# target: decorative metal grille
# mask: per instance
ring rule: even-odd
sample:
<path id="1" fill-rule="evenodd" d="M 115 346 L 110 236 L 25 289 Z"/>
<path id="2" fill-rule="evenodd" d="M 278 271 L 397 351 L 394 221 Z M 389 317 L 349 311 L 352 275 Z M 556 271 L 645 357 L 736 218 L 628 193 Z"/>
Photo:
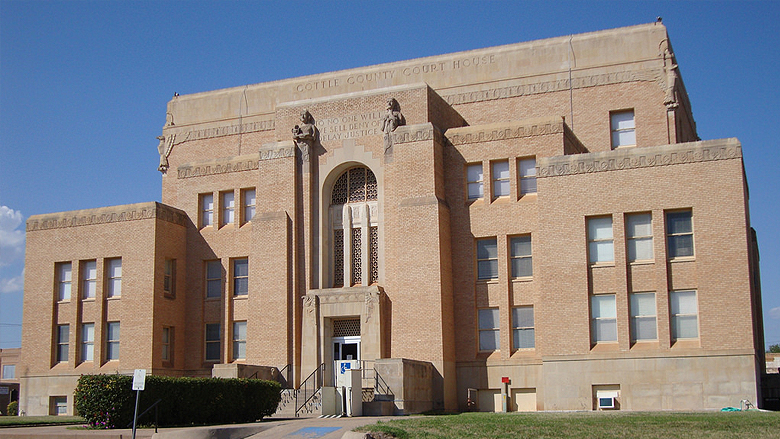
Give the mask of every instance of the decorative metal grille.
<path id="1" fill-rule="evenodd" d="M 356 319 L 349 319 L 333 320 L 333 337 L 339 337 L 360 336 L 360 318 Z"/>
<path id="2" fill-rule="evenodd" d="M 369 232 L 369 265 L 370 263 L 369 272 L 369 284 L 373 284 L 378 282 L 378 227 L 370 227 Z"/>
<path id="3" fill-rule="evenodd" d="M 377 200 L 377 183 L 375 175 L 370 170 L 366 169 L 367 174 L 366 193 L 366 201 L 373 201 Z"/>
<path id="4" fill-rule="evenodd" d="M 348 178 L 348 173 L 344 172 L 338 179 L 334 185 L 332 192 L 332 200 L 331 204 L 337 205 L 341 204 L 345 204 L 347 200 Z"/>
<path id="5" fill-rule="evenodd" d="M 365 201 L 366 197 L 366 173 L 367 169 L 363 167 L 357 167 L 349 169 L 349 203 Z"/>
<path id="6" fill-rule="evenodd" d="M 352 228 L 352 235 L 351 245 L 352 255 L 352 285 L 358 285 L 362 283 L 362 232 L 362 228 Z"/>
<path id="7" fill-rule="evenodd" d="M 337 229 L 333 231 L 334 241 L 333 245 L 334 251 L 334 278 L 333 287 L 340 287 L 344 285 L 344 231 L 341 229 Z"/>

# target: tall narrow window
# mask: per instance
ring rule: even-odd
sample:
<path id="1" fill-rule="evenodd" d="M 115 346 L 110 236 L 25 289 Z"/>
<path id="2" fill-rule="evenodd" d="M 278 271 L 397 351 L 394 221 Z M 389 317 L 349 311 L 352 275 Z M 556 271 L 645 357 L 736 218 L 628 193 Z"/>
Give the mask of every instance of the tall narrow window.
<path id="1" fill-rule="evenodd" d="M 513 349 L 533 349 L 535 345 L 534 312 L 533 306 L 525 306 L 512 308 L 513 345 Z"/>
<path id="2" fill-rule="evenodd" d="M 593 343 L 616 341 L 617 337 L 615 294 L 605 294 L 603 295 L 595 295 L 591 296 L 591 319 L 592 323 L 591 330 Z"/>
<path id="3" fill-rule="evenodd" d="M 628 110 L 609 113 L 610 117 L 612 145 L 613 149 L 626 146 L 635 146 L 636 144 L 635 122 L 634 117 L 634 110 Z"/>
<path id="4" fill-rule="evenodd" d="M 6 364 L 8 365 L 3 365 L 2 372 L 2 376 L 1 374 L 0 379 L 7 380 L 11 380 L 15 379 L 16 375 L 15 374 L 15 365 L 13 364 Z"/>
<path id="5" fill-rule="evenodd" d="M 631 332 L 632 341 L 653 340 L 657 340 L 656 308 L 655 297 L 655 293 L 634 293 L 630 294 Z"/>
<path id="6" fill-rule="evenodd" d="M 670 292 L 670 308 L 671 312 L 672 336 L 672 340 L 683 339 L 693 339 L 698 338 L 698 311 L 696 291 L 674 291 Z"/>
<path id="7" fill-rule="evenodd" d="M 499 308 L 486 308 L 478 310 L 479 347 L 479 351 L 489 351 L 498 350 L 500 345 L 499 316 Z"/>
<path id="8" fill-rule="evenodd" d="M 216 298 L 221 297 L 222 291 L 222 268 L 221 261 L 215 259 L 215 261 L 206 261 L 206 298 Z"/>
<path id="9" fill-rule="evenodd" d="M 246 223 L 251 221 L 255 214 L 256 210 L 256 189 L 244 189 L 242 197 L 243 199 L 243 222 Z"/>
<path id="10" fill-rule="evenodd" d="M 478 279 L 483 280 L 494 279 L 498 278 L 498 259 L 496 238 L 477 239 L 477 267 Z"/>
<path id="11" fill-rule="evenodd" d="M 121 296 L 122 262 L 123 261 L 119 258 L 107 260 L 106 266 L 107 278 L 106 296 L 110 298 L 113 297 L 117 297 Z"/>
<path id="12" fill-rule="evenodd" d="M 593 264 L 613 262 L 614 258 L 613 242 L 612 217 L 595 217 L 587 219 L 588 233 L 588 245 L 589 263 Z"/>
<path id="13" fill-rule="evenodd" d="M 233 323 L 233 360 L 241 360 L 246 359 L 246 331 L 247 327 L 246 325 L 247 321 L 237 321 Z"/>
<path id="14" fill-rule="evenodd" d="M 467 181 L 468 199 L 476 199 L 484 197 L 483 182 L 483 172 L 482 163 L 468 165 L 466 169 Z"/>
<path id="15" fill-rule="evenodd" d="M 369 284 L 374 284 L 378 282 L 379 263 L 378 262 L 378 227 L 369 227 L 369 265 L 370 263 L 369 272 Z"/>
<path id="16" fill-rule="evenodd" d="M 164 295 L 171 298 L 174 298 L 176 293 L 175 285 L 176 281 L 176 259 L 165 259 L 165 268 L 164 277 L 163 281 Z"/>
<path id="17" fill-rule="evenodd" d="M 213 225 L 214 221 L 214 213 L 213 194 L 207 193 L 209 194 L 200 194 L 200 226 L 203 227 Z"/>
<path id="18" fill-rule="evenodd" d="M 69 353 L 69 324 L 57 325 L 56 340 L 57 347 L 56 352 L 56 358 L 55 358 L 57 362 L 67 362 Z"/>
<path id="19" fill-rule="evenodd" d="M 686 211 L 682 211 L 666 212 L 667 247 L 668 255 L 670 259 L 694 256 L 694 244 L 692 224 L 692 215 L 690 210 Z"/>
<path id="20" fill-rule="evenodd" d="M 495 198 L 509 196 L 510 194 L 510 182 L 509 161 L 497 161 L 492 163 L 491 169 L 493 184 L 493 197 Z"/>
<path id="21" fill-rule="evenodd" d="M 653 242 L 652 217 L 650 213 L 640 213 L 636 214 L 630 214 L 626 216 L 626 233 L 628 253 L 628 262 L 648 260 L 653 260 Z"/>
<path id="22" fill-rule="evenodd" d="M 97 274 L 96 261 L 84 261 L 82 265 L 82 299 L 94 299 L 96 294 Z"/>
<path id="23" fill-rule="evenodd" d="M 334 287 L 339 287 L 344 286 L 344 233 L 343 229 L 337 229 L 333 231 L 334 243 L 333 259 L 334 265 Z"/>
<path id="24" fill-rule="evenodd" d="M 93 361 L 94 355 L 94 323 L 82 323 L 81 340 L 81 361 L 84 362 Z"/>
<path id="25" fill-rule="evenodd" d="M 243 258 L 233 260 L 233 284 L 234 290 L 233 292 L 234 296 L 244 296 L 248 294 L 248 278 L 249 274 L 248 267 L 248 259 Z"/>
<path id="26" fill-rule="evenodd" d="M 66 301 L 70 300 L 71 296 L 71 286 L 72 266 L 73 265 L 69 262 L 58 264 L 57 268 L 58 290 L 58 301 Z"/>
<path id="27" fill-rule="evenodd" d="M 174 327 L 163 327 L 162 332 L 162 344 L 161 342 L 162 353 L 161 357 L 164 362 L 171 363 L 173 362 L 173 351 Z"/>
<path id="28" fill-rule="evenodd" d="M 362 228 L 352 228 L 351 233 L 352 238 L 351 241 L 352 267 L 352 277 L 351 281 L 352 285 L 358 285 L 362 283 Z"/>
<path id="29" fill-rule="evenodd" d="M 220 194 L 221 200 L 221 226 L 234 223 L 235 217 L 235 208 L 234 191 L 227 191 Z"/>
<path id="30" fill-rule="evenodd" d="M 108 322 L 106 328 L 106 361 L 119 360 L 120 344 L 120 322 Z"/>
<path id="31" fill-rule="evenodd" d="M 533 275 L 531 237 L 530 235 L 523 235 L 525 236 L 512 237 L 510 240 L 511 265 L 512 275 L 513 278 L 524 277 L 529 277 Z"/>
<path id="32" fill-rule="evenodd" d="M 220 323 L 205 324 L 205 361 L 219 361 L 221 357 L 221 344 Z"/>
<path id="33" fill-rule="evenodd" d="M 530 159 L 523 159 L 518 161 L 518 174 L 520 181 L 520 194 L 522 195 L 535 193 L 537 192 L 536 169 L 536 161 L 534 157 Z"/>

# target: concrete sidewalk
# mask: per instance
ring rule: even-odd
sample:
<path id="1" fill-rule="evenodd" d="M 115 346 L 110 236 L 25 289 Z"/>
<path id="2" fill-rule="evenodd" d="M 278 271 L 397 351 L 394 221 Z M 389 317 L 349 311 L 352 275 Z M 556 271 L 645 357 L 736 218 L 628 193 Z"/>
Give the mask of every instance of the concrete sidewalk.
<path id="1" fill-rule="evenodd" d="M 155 435 L 154 428 L 136 429 L 136 439 L 280 439 L 284 438 L 315 439 L 342 439 L 346 433 L 359 426 L 392 419 L 394 417 L 346 417 L 344 418 L 301 418 L 279 419 L 270 418 L 258 423 L 200 427 L 176 428 L 160 428 Z M 0 439 L 128 439 L 132 438 L 132 429 L 98 430 L 80 430 L 68 429 L 69 426 L 48 426 L 46 427 L 21 427 L 0 429 Z M 352 434 L 347 437 L 360 437 L 361 435 Z"/>

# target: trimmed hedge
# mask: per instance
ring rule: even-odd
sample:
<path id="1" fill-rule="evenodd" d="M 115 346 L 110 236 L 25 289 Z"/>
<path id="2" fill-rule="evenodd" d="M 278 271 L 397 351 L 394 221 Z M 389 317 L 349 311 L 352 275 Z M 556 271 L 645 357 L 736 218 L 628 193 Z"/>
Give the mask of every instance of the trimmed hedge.
<path id="1" fill-rule="evenodd" d="M 252 379 L 184 378 L 152 376 L 146 376 L 145 390 L 140 392 L 139 414 L 158 400 L 162 400 L 158 405 L 158 421 L 160 426 L 174 426 L 199 424 L 246 423 L 255 421 L 274 413 L 281 398 L 281 386 L 277 382 Z M 133 420 L 135 393 L 132 389 L 132 377 L 121 375 L 82 375 L 74 393 L 75 408 L 91 426 L 99 428 L 124 428 Z M 151 424 L 154 419 L 153 409 L 138 421 L 142 424 Z"/>

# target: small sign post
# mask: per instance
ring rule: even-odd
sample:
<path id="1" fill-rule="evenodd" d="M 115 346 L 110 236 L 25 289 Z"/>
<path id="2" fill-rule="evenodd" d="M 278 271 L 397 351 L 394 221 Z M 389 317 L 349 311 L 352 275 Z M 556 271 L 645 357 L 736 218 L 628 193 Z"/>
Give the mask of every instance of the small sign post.
<path id="1" fill-rule="evenodd" d="M 132 435 L 133 439 L 137 438 L 136 437 L 136 427 L 140 394 L 140 391 L 145 390 L 146 369 L 135 369 L 134 374 L 132 386 L 132 390 L 136 390 L 136 398 L 134 415 L 133 424 Z"/>

